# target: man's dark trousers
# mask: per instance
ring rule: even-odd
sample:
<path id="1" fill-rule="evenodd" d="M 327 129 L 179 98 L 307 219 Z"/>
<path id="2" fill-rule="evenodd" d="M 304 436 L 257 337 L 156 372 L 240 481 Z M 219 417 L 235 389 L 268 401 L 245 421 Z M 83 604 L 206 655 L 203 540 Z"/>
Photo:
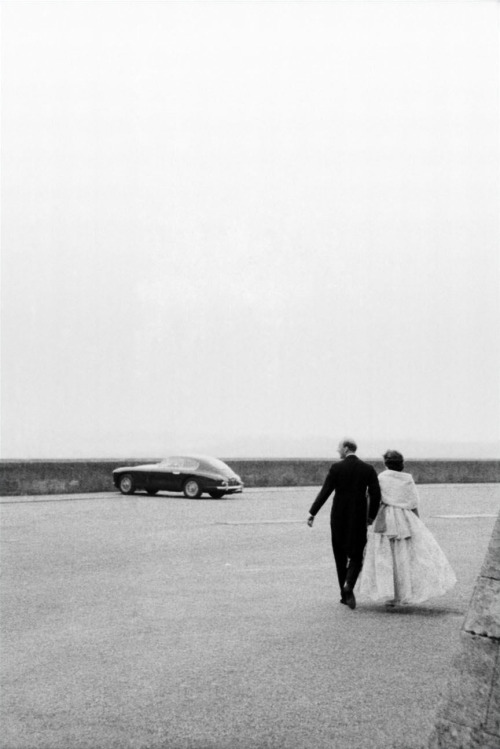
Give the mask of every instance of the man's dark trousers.
<path id="1" fill-rule="evenodd" d="M 331 529 L 332 547 L 335 561 L 339 583 L 341 591 L 346 584 L 352 591 L 355 585 L 363 564 L 363 551 L 350 557 L 348 555 L 343 544 L 342 534 L 337 533 L 332 525 Z"/>

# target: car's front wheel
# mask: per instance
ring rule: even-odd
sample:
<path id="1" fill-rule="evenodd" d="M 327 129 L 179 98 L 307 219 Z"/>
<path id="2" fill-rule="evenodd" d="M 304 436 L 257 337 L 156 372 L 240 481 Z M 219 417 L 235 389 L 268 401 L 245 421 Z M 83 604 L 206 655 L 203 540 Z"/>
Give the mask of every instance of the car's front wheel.
<path id="1" fill-rule="evenodd" d="M 202 493 L 202 490 L 198 482 L 194 479 L 188 479 L 183 486 L 183 492 L 186 497 L 192 499 L 200 497 Z"/>
<path id="2" fill-rule="evenodd" d="M 214 499 L 219 499 L 223 497 L 225 493 L 223 491 L 217 490 L 213 490 L 208 492 L 211 498 L 212 497 Z"/>
<path id="3" fill-rule="evenodd" d="M 124 474 L 119 481 L 119 488 L 122 494 L 129 495 L 134 493 L 135 489 L 135 485 L 132 476 L 129 474 Z"/>

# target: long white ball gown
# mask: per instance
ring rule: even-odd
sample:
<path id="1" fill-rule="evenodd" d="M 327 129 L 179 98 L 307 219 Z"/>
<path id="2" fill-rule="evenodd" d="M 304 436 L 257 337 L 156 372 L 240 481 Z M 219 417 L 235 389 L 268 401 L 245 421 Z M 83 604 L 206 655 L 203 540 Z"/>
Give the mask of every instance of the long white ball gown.
<path id="1" fill-rule="evenodd" d="M 392 470 L 385 470 L 378 476 L 381 490 L 381 505 L 374 523 L 369 528 L 363 566 L 356 588 L 358 596 L 377 601 L 397 600 L 403 603 L 420 603 L 430 598 L 442 595 L 455 585 L 456 577 L 445 555 L 432 534 L 412 510 L 418 509 L 418 495 L 416 486 L 411 474 Z"/>

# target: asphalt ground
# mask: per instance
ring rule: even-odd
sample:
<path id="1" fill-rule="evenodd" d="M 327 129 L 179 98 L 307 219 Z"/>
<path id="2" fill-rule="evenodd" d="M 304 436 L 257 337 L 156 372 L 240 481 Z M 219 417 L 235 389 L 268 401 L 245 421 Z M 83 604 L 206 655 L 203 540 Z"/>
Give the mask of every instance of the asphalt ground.
<path id="1" fill-rule="evenodd" d="M 318 515 L 313 529 L 306 527 L 307 512 L 318 488 L 246 490 L 242 495 L 222 500 L 187 500 L 181 496 L 100 494 L 1 498 L 1 749 L 419 749 L 425 747 L 458 644 L 459 632 L 500 506 L 499 485 L 420 485 L 421 517 L 439 541 L 457 574 L 458 584 L 449 594 L 420 606 L 387 612 L 383 606 L 359 601 L 355 611 L 340 605 L 329 536 L 329 502 Z"/>

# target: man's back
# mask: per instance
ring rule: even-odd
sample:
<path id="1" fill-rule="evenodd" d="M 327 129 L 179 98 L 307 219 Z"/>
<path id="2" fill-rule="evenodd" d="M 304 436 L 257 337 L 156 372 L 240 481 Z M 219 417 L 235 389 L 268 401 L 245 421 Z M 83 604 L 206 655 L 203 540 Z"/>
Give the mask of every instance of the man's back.
<path id="1" fill-rule="evenodd" d="M 314 516 L 333 492 L 335 492 L 332 508 L 332 519 L 338 515 L 343 515 L 348 505 L 351 512 L 356 513 L 358 511 L 365 512 L 367 489 L 370 496 L 370 507 L 369 516 L 372 521 L 377 512 L 380 500 L 380 491 L 375 470 L 372 466 L 359 459 L 356 455 L 352 454 L 332 465 L 322 488 L 310 510 L 310 514 Z"/>

